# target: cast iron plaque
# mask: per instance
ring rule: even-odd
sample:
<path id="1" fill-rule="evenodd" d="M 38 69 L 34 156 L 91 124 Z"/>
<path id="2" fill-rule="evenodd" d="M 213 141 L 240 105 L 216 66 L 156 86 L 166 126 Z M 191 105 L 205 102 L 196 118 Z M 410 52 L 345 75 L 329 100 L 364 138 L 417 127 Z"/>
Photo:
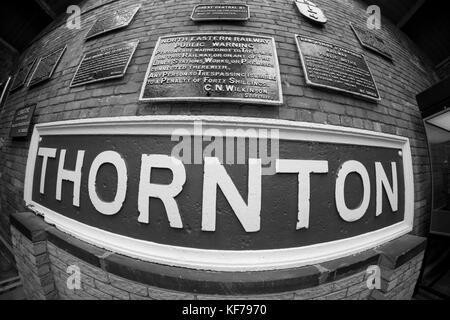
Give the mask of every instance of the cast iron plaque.
<path id="1" fill-rule="evenodd" d="M 14 138 L 23 137 L 27 137 L 29 132 L 30 127 L 32 118 L 35 110 L 36 104 L 31 104 L 21 108 L 17 109 L 12 122 L 11 127 L 10 133 L 10 137 Z"/>
<path id="2" fill-rule="evenodd" d="M 202 21 L 225 20 L 230 20 L 245 21 L 250 18 L 249 6 L 242 4 L 213 4 L 209 5 L 196 5 L 193 10 L 191 17 L 192 21 Z"/>
<path id="3" fill-rule="evenodd" d="M 47 55 L 40 58 L 35 69 L 32 74 L 28 85 L 29 87 L 33 86 L 50 79 L 52 76 L 62 56 L 66 49 L 66 45 L 65 47 L 59 49 Z"/>
<path id="4" fill-rule="evenodd" d="M 71 87 L 83 85 L 89 83 L 123 77 L 139 42 L 140 41 L 135 41 L 131 42 L 123 43 L 110 46 L 86 53 L 83 57 L 71 83 Z"/>
<path id="5" fill-rule="evenodd" d="M 20 69 L 17 72 L 14 78 L 14 79 L 13 83 L 11 87 L 11 91 L 14 91 L 24 86 L 31 71 L 36 61 L 36 59 L 30 59 L 21 65 Z"/>
<path id="6" fill-rule="evenodd" d="M 380 96 L 372 75 L 363 55 L 340 46 L 335 45 L 324 41 L 300 35 L 296 35 L 296 40 L 300 55 L 307 84 L 339 91 L 349 93 L 356 96 L 373 101 L 380 101 Z"/>
<path id="7" fill-rule="evenodd" d="M 140 101 L 222 101 L 265 104 L 282 104 L 282 96 L 279 67 L 274 39 L 270 37 L 232 33 L 202 33 L 198 34 L 172 35 L 160 37 L 153 52 L 142 88 L 140 97 Z"/>
<path id="8" fill-rule="evenodd" d="M 379 54 L 388 59 L 392 60 L 392 56 L 389 51 L 383 39 L 377 36 L 371 31 L 354 25 L 350 23 L 352 29 L 362 46 L 375 52 Z"/>
<path id="9" fill-rule="evenodd" d="M 86 39 L 89 39 L 110 31 L 118 29 L 123 28 L 129 25 L 140 8 L 140 6 L 133 7 L 115 11 L 109 14 L 103 16 L 96 20 L 94 24 L 87 34 Z"/>

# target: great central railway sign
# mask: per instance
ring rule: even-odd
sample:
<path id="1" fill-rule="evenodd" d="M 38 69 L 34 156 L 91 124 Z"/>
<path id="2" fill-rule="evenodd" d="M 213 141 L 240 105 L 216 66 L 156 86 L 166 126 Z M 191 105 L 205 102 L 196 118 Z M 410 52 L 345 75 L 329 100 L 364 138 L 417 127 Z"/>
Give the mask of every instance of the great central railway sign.
<path id="1" fill-rule="evenodd" d="M 295 35 L 307 84 L 314 86 L 345 92 L 368 100 L 376 102 L 380 100 L 380 96 L 371 72 L 363 55 L 343 47 L 327 42 L 321 40 L 300 35 Z"/>
<path id="2" fill-rule="evenodd" d="M 58 228 L 92 244 L 133 257 L 165 264 L 202 269 L 238 271 L 288 268 L 326 261 L 369 249 L 409 232 L 412 228 L 414 196 L 412 165 L 409 142 L 407 138 L 341 127 L 277 120 L 208 116 L 147 116 L 91 119 L 39 124 L 35 126 L 28 156 L 24 196 L 28 206 Z M 270 165 L 274 171 L 263 170 Z M 270 139 L 270 147 L 264 144 Z"/>
<path id="3" fill-rule="evenodd" d="M 153 53 L 141 91 L 140 100 L 145 101 L 221 101 L 278 105 L 282 103 L 282 97 L 280 75 L 275 43 L 273 38 L 264 36 L 233 33 L 202 33 L 164 36 L 159 38 Z"/>
<path id="4" fill-rule="evenodd" d="M 196 5 L 193 10 L 191 17 L 192 20 L 197 21 L 207 21 L 224 20 L 245 21 L 250 18 L 250 14 L 248 5 L 240 4 L 233 4 L 214 4 Z"/>

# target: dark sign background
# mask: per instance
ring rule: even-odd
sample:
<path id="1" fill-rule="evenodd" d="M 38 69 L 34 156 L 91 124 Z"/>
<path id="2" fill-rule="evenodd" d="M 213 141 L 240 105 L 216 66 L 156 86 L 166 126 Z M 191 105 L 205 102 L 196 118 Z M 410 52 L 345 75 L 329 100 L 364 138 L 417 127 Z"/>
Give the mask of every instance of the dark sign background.
<path id="1" fill-rule="evenodd" d="M 163 204 L 159 199 L 151 198 L 150 205 L 149 224 L 138 223 L 138 191 L 142 154 L 170 154 L 172 149 L 178 142 L 170 142 L 170 137 L 154 136 L 44 136 L 40 146 L 58 148 L 57 158 L 48 160 L 44 196 L 39 193 L 42 157 L 37 157 L 32 197 L 33 201 L 72 219 L 105 230 L 130 237 L 164 244 L 207 249 L 240 250 L 269 249 L 298 247 L 347 238 L 383 228 L 403 220 L 405 194 L 402 158 L 395 149 L 308 142 L 280 141 L 280 159 L 329 160 L 329 170 L 328 174 L 311 174 L 311 201 L 309 229 L 296 230 L 297 211 L 298 178 L 296 174 L 278 174 L 262 177 L 262 196 L 261 231 L 254 233 L 246 233 L 219 188 L 217 195 L 217 223 L 215 232 L 201 232 L 203 172 L 203 165 L 185 165 L 187 177 L 183 190 L 176 198 L 184 228 L 176 229 L 170 227 Z M 88 193 L 87 180 L 92 161 L 99 153 L 107 150 L 117 151 L 126 161 L 128 173 L 127 197 L 120 212 L 112 216 L 106 216 L 97 212 L 92 205 Z M 367 212 L 359 221 L 349 223 L 340 218 L 335 205 L 335 183 L 338 169 L 346 160 L 357 160 L 365 165 L 371 179 L 371 201 Z M 383 214 L 375 217 L 375 161 L 380 161 L 391 184 L 392 177 L 390 162 L 395 161 L 397 165 L 399 196 L 399 212 L 393 213 L 386 195 L 383 190 Z M 62 181 L 62 202 L 55 199 L 57 169 L 61 147 L 67 149 L 65 169 L 74 170 L 77 150 L 86 150 L 82 172 L 80 208 L 72 206 L 73 182 Z M 117 178 L 113 165 L 105 165 L 100 168 L 97 179 L 97 192 L 104 201 L 112 201 L 115 195 Z M 347 206 L 352 209 L 358 206 L 362 198 L 362 181 L 355 173 L 348 175 L 345 189 Z M 243 198 L 247 202 L 247 186 L 248 166 L 244 165 L 224 165 Z M 155 169 L 152 173 L 152 183 L 169 184 L 173 178 L 169 170 Z"/>

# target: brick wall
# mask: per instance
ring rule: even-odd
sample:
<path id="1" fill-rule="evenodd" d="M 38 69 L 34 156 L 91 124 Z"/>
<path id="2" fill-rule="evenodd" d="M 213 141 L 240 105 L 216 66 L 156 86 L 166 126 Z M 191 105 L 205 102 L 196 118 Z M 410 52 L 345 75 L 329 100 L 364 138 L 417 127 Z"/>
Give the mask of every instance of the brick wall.
<path id="1" fill-rule="evenodd" d="M 170 289 L 146 283 L 146 279 L 156 283 L 153 277 L 140 276 L 141 282 L 127 279 L 140 272 L 139 268 L 146 263 L 133 261 L 131 266 L 126 267 L 126 278 L 113 273 L 108 258 L 117 254 L 100 249 L 65 234 L 48 225 L 32 213 L 15 214 L 11 229 L 14 252 L 27 297 L 31 299 L 98 300 L 142 300 L 167 299 L 174 300 L 243 299 L 324 300 L 411 299 L 420 271 L 425 247 L 423 238 L 407 235 L 374 249 L 349 257 L 339 259 L 313 266 L 308 266 L 288 271 L 293 279 L 284 279 L 288 282 L 295 282 L 298 290 L 282 290 L 283 286 L 276 288 L 275 292 L 260 294 L 253 293 L 240 294 L 228 283 L 224 282 L 218 286 L 229 293 L 214 294 L 205 292 L 208 285 L 207 272 L 203 271 L 199 280 L 203 288 L 199 289 L 192 286 L 190 291 L 184 290 L 178 282 L 188 280 L 187 272 L 180 268 L 168 282 L 172 285 Z M 368 266 L 379 265 L 381 272 L 381 289 L 369 289 L 367 285 Z M 67 284 L 72 272 L 68 271 L 69 266 L 77 266 L 81 272 L 81 285 L 79 289 L 70 289 Z M 257 275 L 253 274 L 246 277 L 256 279 L 261 283 L 267 275 Z M 130 258 L 121 256 L 119 260 L 122 268 Z M 220 276 L 213 275 L 214 282 L 221 282 Z M 241 291 L 245 283 L 237 281 Z M 175 291 L 172 286 L 177 286 L 182 289 Z M 254 285 L 249 280 L 249 288 Z M 100 260 L 92 259 L 94 255 Z M 163 278 L 168 276 L 160 274 Z"/>
<path id="2" fill-rule="evenodd" d="M 189 18 L 194 4 L 209 2 L 196 0 L 180 1 L 151 1 L 123 0 L 109 1 L 89 0 L 83 3 L 82 30 L 70 30 L 66 28 L 63 17 L 59 18 L 40 35 L 21 57 L 39 56 L 63 44 L 67 44 L 67 49 L 51 81 L 30 89 L 25 88 L 12 93 L 0 114 L 0 137 L 6 140 L 0 151 L 0 226 L 8 232 L 8 214 L 24 210 L 23 195 L 23 184 L 29 141 L 11 140 L 8 136 L 14 111 L 28 103 L 38 103 L 33 123 L 39 123 L 72 119 L 110 116 L 164 114 L 197 114 L 263 117 L 322 123 L 359 128 L 405 136 L 411 139 L 414 168 L 415 196 L 415 209 L 414 232 L 423 235 L 428 226 L 431 197 L 429 161 L 425 133 L 415 95 L 432 85 L 436 79 L 432 66 L 407 37 L 387 20 L 383 20 L 381 34 L 389 46 L 394 58 L 392 63 L 368 51 L 362 49 L 349 26 L 349 22 L 364 25 L 366 20 L 365 11 L 366 6 L 362 1 L 338 0 L 315 0 L 328 16 L 329 22 L 322 28 L 312 25 L 300 15 L 291 0 L 269 0 L 247 1 L 251 9 L 251 20 L 244 24 L 228 23 L 194 23 Z M 203 31 L 238 31 L 275 37 L 280 64 L 284 104 L 280 107 L 222 103 L 138 103 L 138 95 L 152 51 L 159 36 L 184 32 L 198 32 Z M 306 86 L 294 38 L 296 32 L 319 38 L 363 52 L 371 68 L 382 98 L 381 102 L 374 104 L 337 93 L 320 90 Z M 122 41 L 140 39 L 139 46 L 123 79 L 97 83 L 70 89 L 69 84 L 84 52 Z M 141 2 L 142 7 L 135 20 L 128 28 L 85 42 L 84 38 L 98 14 Z"/>

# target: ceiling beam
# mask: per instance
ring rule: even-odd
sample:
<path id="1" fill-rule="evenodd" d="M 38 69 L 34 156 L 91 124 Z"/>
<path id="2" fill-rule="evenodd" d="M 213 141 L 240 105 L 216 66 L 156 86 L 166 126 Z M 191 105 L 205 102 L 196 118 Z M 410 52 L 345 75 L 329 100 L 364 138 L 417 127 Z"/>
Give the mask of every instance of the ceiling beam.
<path id="1" fill-rule="evenodd" d="M 57 15 L 53 10 L 48 4 L 45 0 L 35 0 L 36 3 L 43 9 L 45 13 L 53 19 L 56 19 Z"/>
<path id="2" fill-rule="evenodd" d="M 401 29 L 402 28 L 407 24 L 407 23 L 422 6 L 426 1 L 427 0 L 417 0 L 415 3 L 405 14 L 399 21 L 397 24 L 397 27 Z"/>
<path id="3" fill-rule="evenodd" d="M 2 38 L 0 36 L 0 44 L 4 45 L 6 47 L 15 54 L 19 54 L 19 50 L 17 49 L 12 45 Z"/>

